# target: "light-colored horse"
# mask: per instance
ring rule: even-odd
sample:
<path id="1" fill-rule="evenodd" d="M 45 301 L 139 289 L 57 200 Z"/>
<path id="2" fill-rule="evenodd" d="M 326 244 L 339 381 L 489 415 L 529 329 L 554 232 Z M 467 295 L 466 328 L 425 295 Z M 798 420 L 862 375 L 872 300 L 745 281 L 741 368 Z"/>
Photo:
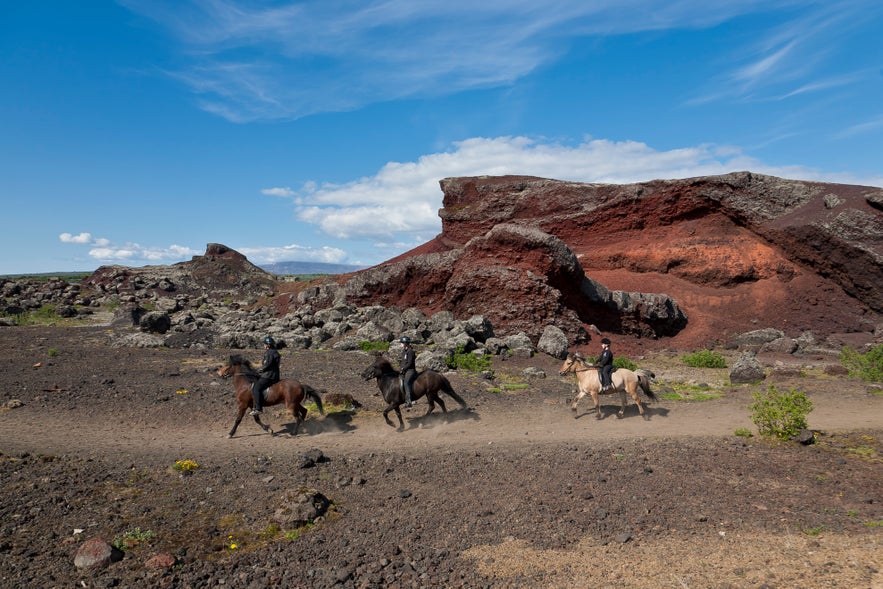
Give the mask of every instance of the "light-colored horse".
<path id="1" fill-rule="evenodd" d="M 596 412 L 596 419 L 602 419 L 599 395 L 619 392 L 621 396 L 621 409 L 617 414 L 617 418 L 623 418 L 627 404 L 626 391 L 631 396 L 637 406 L 639 413 L 645 420 L 649 420 L 649 416 L 645 412 L 638 395 L 638 387 L 652 400 L 657 400 L 658 396 L 650 389 L 650 382 L 655 376 L 651 371 L 643 369 L 635 371 L 623 368 L 616 369 L 611 375 L 612 387 L 607 391 L 601 393 L 601 384 L 597 368 L 587 363 L 585 359 L 577 354 L 569 354 L 558 374 L 562 376 L 570 372 L 576 374 L 579 391 L 571 406 L 572 411 L 576 412 L 579 400 L 587 394 L 591 394 Z"/>

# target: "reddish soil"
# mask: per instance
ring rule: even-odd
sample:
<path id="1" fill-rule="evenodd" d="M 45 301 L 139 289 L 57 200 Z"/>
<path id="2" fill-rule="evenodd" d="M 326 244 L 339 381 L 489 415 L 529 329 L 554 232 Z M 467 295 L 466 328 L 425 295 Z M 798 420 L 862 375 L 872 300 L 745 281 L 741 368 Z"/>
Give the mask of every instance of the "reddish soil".
<path id="1" fill-rule="evenodd" d="M 771 375 L 758 386 L 729 386 L 727 370 L 690 370 L 672 354 L 653 354 L 636 361 L 657 374 L 657 392 L 679 391 L 695 400 L 663 400 L 648 404 L 649 421 L 641 420 L 632 405 L 622 420 L 615 417 L 615 399 L 605 398 L 600 421 L 587 404 L 574 417 L 568 408 L 574 377 L 558 377 L 559 361 L 543 355 L 528 359 L 494 359 L 495 381 L 467 373 L 452 373 L 451 381 L 470 409 L 424 419 L 425 404 L 405 413 L 408 428 L 400 433 L 384 423 L 375 384 L 357 376 L 371 361 L 361 352 L 283 351 L 283 372 L 330 393 L 350 394 L 362 408 L 329 407 L 324 417 L 313 412 L 297 437 L 269 436 L 246 417 L 235 439 L 224 438 L 234 419 L 232 384 L 214 375 L 231 350 L 121 349 L 108 347 L 105 327 L 59 328 L 0 328 L 0 407 L 15 398 L 24 405 L 0 411 L 0 587 L 673 587 L 883 587 L 883 395 L 863 381 L 826 375 L 836 358 L 762 358 Z M 806 390 L 815 407 L 808 420 L 818 442 L 809 446 L 733 435 L 740 427 L 756 432 L 747 409 L 753 391 L 770 383 Z M 306 529 L 284 530 L 272 522 L 284 494 L 314 488 L 334 502 L 328 514 Z M 72 562 L 79 546 L 91 537 L 131 539 L 123 559 L 97 571 L 79 571 Z M 273 407 L 266 419 L 277 430 L 292 419 Z M 176 461 L 188 459 L 199 463 L 188 477 L 172 469 Z M 153 568 L 146 563 L 158 553 L 172 556 L 174 566 Z M 305 468 L 303 456 L 315 448 L 326 460 Z M 526 378 L 521 371 L 528 366 L 545 370 L 546 378 Z M 717 399 L 697 400 L 704 383 Z M 256 362 L 259 350 L 245 351 Z"/>

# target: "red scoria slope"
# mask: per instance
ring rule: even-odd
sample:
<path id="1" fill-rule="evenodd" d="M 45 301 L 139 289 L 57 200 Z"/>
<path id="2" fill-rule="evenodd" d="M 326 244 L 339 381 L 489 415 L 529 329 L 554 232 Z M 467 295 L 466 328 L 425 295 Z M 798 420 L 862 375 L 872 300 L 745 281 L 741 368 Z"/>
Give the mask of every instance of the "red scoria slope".
<path id="1" fill-rule="evenodd" d="M 522 176 L 451 178 L 440 181 L 444 193 L 442 233 L 430 242 L 380 266 L 392 265 L 432 255 L 437 262 L 457 263 L 456 276 L 474 275 L 470 308 L 452 308 L 456 315 L 476 311 L 490 316 L 495 325 L 509 325 L 525 304 L 515 298 L 501 311 L 498 291 L 485 293 L 492 306 L 479 310 L 482 271 L 488 266 L 508 265 L 526 274 L 535 256 L 529 248 L 506 247 L 485 259 L 450 254 L 469 250 L 473 242 L 500 225 L 534 228 L 560 239 L 577 257 L 586 276 L 612 290 L 669 294 L 688 318 L 686 326 L 671 337 L 653 338 L 625 333 L 617 340 L 621 349 L 693 349 L 724 340 L 731 334 L 772 326 L 794 337 L 808 329 L 823 337 L 836 333 L 872 332 L 880 322 L 883 309 L 883 212 L 883 191 L 879 188 L 797 181 L 741 172 L 719 176 L 618 185 L 577 183 Z M 406 284 L 397 285 L 395 272 L 383 287 L 383 304 L 415 305 L 431 311 L 445 301 L 446 278 L 440 268 L 410 264 Z M 415 294 L 415 283 L 432 284 L 436 295 Z M 529 308 L 521 323 L 547 320 Z M 579 316 L 585 325 L 597 323 L 583 311 Z"/>

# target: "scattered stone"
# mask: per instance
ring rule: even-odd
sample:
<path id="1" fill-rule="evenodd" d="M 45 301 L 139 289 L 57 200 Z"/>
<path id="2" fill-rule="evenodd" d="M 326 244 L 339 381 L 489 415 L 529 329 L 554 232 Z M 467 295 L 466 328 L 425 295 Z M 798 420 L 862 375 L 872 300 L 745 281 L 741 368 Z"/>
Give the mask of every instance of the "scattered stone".
<path id="1" fill-rule="evenodd" d="M 121 550 L 113 546 L 103 539 L 98 537 L 93 537 L 83 543 L 77 551 L 74 560 L 74 564 L 77 568 L 87 570 L 96 570 L 105 568 L 113 562 L 117 562 L 123 558 L 124 554 Z"/>

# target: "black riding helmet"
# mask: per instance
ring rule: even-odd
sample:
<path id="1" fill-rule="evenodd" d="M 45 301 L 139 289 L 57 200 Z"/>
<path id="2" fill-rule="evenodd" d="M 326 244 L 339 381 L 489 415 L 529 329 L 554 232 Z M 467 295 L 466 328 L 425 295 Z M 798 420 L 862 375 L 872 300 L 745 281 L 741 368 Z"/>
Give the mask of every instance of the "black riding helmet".
<path id="1" fill-rule="evenodd" d="M 411 338 L 407 336 L 404 336 L 399 339 L 400 343 L 405 344 L 410 344 L 411 342 Z"/>
<path id="2" fill-rule="evenodd" d="M 268 345 L 272 348 L 275 348 L 276 344 L 275 340 L 270 336 L 266 336 L 263 340 L 264 345 Z"/>
<path id="3" fill-rule="evenodd" d="M 605 337 L 606 338 L 602 338 L 600 342 L 602 344 L 610 345 L 611 344 L 611 340 L 610 339 Z"/>

